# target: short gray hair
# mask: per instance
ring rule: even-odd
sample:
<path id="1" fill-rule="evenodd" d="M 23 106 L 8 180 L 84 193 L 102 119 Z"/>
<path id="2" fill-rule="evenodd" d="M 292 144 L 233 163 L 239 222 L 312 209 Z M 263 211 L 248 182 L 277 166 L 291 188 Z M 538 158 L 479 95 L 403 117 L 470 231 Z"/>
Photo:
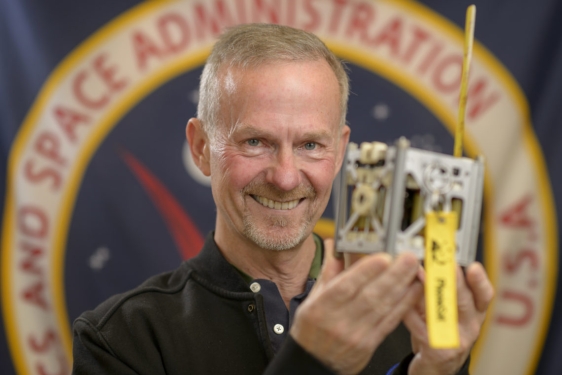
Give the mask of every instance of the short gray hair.
<path id="1" fill-rule="evenodd" d="M 316 61 L 324 59 L 329 65 L 337 78 L 340 94 L 340 129 L 345 123 L 349 90 L 349 79 L 344 65 L 326 46 L 318 37 L 311 33 L 286 26 L 267 24 L 245 24 L 230 28 L 220 36 L 207 60 L 201 76 L 197 113 L 198 117 L 207 133 L 213 134 L 218 122 L 221 91 L 220 82 L 223 65 L 245 69 L 256 67 L 269 63 L 280 61 Z"/>

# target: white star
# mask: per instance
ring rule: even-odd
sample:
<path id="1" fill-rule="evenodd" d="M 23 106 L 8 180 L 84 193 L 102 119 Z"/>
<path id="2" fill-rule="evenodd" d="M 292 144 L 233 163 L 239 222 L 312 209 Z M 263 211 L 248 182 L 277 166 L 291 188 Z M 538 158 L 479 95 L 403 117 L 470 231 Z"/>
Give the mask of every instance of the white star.
<path id="1" fill-rule="evenodd" d="M 93 254 L 90 256 L 89 261 L 89 265 L 91 269 L 98 271 L 104 268 L 105 265 L 110 258 L 110 252 L 108 248 L 102 246 L 95 250 Z"/>
<path id="2" fill-rule="evenodd" d="M 390 114 L 390 110 L 389 106 L 385 103 L 378 103 L 373 107 L 372 112 L 372 116 L 377 120 L 382 121 L 386 120 L 389 116 Z"/>

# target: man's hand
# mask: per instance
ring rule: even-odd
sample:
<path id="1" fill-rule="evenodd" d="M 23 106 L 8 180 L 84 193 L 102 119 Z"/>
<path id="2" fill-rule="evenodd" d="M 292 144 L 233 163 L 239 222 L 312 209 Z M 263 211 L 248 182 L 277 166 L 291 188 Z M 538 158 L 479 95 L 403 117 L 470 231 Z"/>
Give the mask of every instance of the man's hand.
<path id="1" fill-rule="evenodd" d="M 473 345 L 478 337 L 485 318 L 487 308 L 493 297 L 494 291 L 484 269 L 480 263 L 474 263 L 467 268 L 466 279 L 459 267 L 457 271 L 458 315 L 459 323 L 460 345 L 459 349 L 434 349 L 429 346 L 425 315 L 424 297 L 416 307 L 406 314 L 404 322 L 411 334 L 414 357 L 409 367 L 409 375 L 421 374 L 428 375 L 445 375 L 454 374 L 460 369 L 467 358 Z"/>
<path id="2" fill-rule="evenodd" d="M 394 260 L 387 254 L 375 254 L 364 257 L 344 271 L 343 259 L 334 258 L 334 242 L 328 239 L 325 243 L 325 260 L 321 275 L 310 294 L 297 311 L 290 333 L 296 342 L 328 367 L 340 374 L 357 374 L 367 365 L 377 347 L 398 325 L 407 312 L 414 309 L 422 294 L 422 285 L 416 278 L 420 265 L 414 254 L 404 254 Z"/>

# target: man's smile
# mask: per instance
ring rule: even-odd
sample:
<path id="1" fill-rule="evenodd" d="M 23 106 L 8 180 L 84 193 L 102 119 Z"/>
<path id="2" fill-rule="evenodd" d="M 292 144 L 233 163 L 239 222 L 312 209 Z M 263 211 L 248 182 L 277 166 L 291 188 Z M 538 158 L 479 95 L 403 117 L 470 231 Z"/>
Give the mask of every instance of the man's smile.
<path id="1" fill-rule="evenodd" d="M 289 201 L 282 202 L 276 201 L 260 196 L 254 195 L 250 195 L 253 199 L 259 203 L 264 206 L 272 209 L 283 210 L 290 210 L 296 207 L 301 201 L 306 198 L 297 199 Z"/>

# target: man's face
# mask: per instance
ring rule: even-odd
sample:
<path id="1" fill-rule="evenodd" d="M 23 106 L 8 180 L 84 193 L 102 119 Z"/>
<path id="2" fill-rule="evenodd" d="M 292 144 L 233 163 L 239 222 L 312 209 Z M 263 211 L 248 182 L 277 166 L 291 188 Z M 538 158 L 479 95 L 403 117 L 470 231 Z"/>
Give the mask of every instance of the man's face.
<path id="1" fill-rule="evenodd" d="M 322 61 L 270 64 L 245 71 L 231 69 L 223 75 L 220 119 L 223 125 L 219 125 L 210 143 L 210 160 L 212 189 L 217 209 L 217 231 L 224 231 L 226 238 L 248 240 L 265 249 L 282 250 L 293 248 L 307 238 L 326 207 L 330 194 L 332 182 L 340 166 L 349 134 L 349 127 L 339 128 L 340 112 L 340 99 L 337 79 L 327 63 Z"/>

